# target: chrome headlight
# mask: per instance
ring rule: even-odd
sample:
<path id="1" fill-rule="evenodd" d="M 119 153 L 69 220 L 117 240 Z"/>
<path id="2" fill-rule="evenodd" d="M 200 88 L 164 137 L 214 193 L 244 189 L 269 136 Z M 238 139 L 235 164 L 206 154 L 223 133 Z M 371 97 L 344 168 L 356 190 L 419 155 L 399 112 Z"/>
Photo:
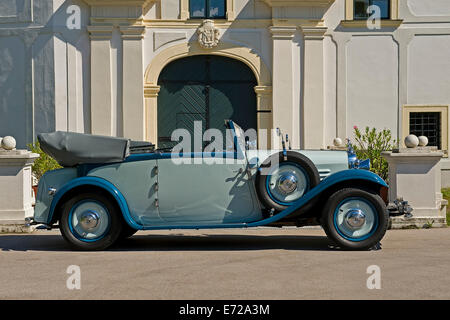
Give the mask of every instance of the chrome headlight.
<path id="1" fill-rule="evenodd" d="M 359 169 L 370 170 L 370 159 L 360 160 L 358 159 L 356 154 L 352 146 L 351 145 L 349 139 L 348 141 L 348 147 L 347 151 L 348 155 L 348 160 L 349 168 L 352 169 Z"/>

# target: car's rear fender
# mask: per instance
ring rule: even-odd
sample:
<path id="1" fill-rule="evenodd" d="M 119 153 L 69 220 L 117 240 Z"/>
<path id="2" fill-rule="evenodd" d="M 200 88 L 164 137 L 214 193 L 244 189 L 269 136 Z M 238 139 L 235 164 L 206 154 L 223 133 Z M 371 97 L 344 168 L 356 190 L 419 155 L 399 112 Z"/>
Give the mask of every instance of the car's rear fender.
<path id="1" fill-rule="evenodd" d="M 54 222 L 54 216 L 57 209 L 72 191 L 81 190 L 88 188 L 95 188 L 103 190 L 115 200 L 121 212 L 126 223 L 131 227 L 137 230 L 144 228 L 132 219 L 126 200 L 120 191 L 110 182 L 104 179 L 96 177 L 81 177 L 72 180 L 66 184 L 59 190 L 55 194 L 50 207 L 47 223 L 50 224 Z"/>

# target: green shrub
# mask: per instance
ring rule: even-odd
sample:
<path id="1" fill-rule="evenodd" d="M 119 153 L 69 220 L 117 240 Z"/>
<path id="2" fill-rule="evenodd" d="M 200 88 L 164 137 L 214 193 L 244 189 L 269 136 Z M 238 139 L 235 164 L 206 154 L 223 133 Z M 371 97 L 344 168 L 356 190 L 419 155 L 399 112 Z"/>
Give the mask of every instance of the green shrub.
<path id="1" fill-rule="evenodd" d="M 37 158 L 32 167 L 32 171 L 37 179 L 40 179 L 45 172 L 56 169 L 61 168 L 61 167 L 54 158 L 53 158 L 47 154 L 42 150 L 38 141 L 37 140 L 33 146 L 33 144 L 29 144 L 27 145 L 31 152 L 39 154 L 40 156 L 41 157 Z"/>
<path id="2" fill-rule="evenodd" d="M 388 162 L 380 155 L 384 151 L 389 151 L 396 147 L 396 141 L 392 139 L 391 131 L 387 129 L 383 129 L 382 131 L 378 131 L 374 128 L 366 127 L 364 133 L 355 126 L 354 128 L 354 132 L 356 143 L 352 145 L 359 160 L 360 159 L 370 159 L 371 163 L 371 171 L 377 174 L 386 181 L 388 180 Z"/>
<path id="3" fill-rule="evenodd" d="M 447 225 L 450 226 L 450 188 L 445 188 L 441 190 L 442 194 L 443 194 L 443 198 L 448 201 L 449 201 L 449 205 L 447 206 L 447 210 L 446 215 Z"/>

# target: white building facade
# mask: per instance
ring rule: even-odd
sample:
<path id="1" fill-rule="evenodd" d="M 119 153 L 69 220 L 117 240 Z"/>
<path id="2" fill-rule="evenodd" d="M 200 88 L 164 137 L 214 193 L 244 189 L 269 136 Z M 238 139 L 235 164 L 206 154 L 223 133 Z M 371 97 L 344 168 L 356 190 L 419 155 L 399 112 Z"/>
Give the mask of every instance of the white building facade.
<path id="1" fill-rule="evenodd" d="M 173 129 L 200 119 L 206 128 L 214 127 L 225 118 L 233 118 L 245 128 L 268 129 L 279 127 L 290 136 L 292 147 L 321 149 L 331 145 L 334 138 L 353 138 L 353 126 L 390 129 L 395 139 L 401 140 L 410 132 L 427 135 L 431 144 L 448 151 L 450 90 L 450 1 L 446 0 L 69 0 L 3 0 L 0 5 L 0 136 L 13 135 L 17 137 L 19 148 L 30 142 L 41 132 L 64 130 L 126 137 L 137 140 L 147 140 L 163 146 Z M 382 18 L 379 24 L 370 17 L 374 11 L 366 11 L 369 5 L 377 5 Z"/>

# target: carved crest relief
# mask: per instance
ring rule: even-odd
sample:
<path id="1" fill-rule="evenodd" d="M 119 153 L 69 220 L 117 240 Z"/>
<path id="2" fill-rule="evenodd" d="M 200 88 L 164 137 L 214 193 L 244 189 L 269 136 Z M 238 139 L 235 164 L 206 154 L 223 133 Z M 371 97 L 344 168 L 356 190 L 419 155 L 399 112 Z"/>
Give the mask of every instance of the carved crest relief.
<path id="1" fill-rule="evenodd" d="M 204 20 L 202 25 L 201 25 L 197 31 L 198 37 L 198 41 L 199 43 L 203 48 L 210 49 L 217 46 L 219 42 L 219 38 L 220 34 L 219 30 L 214 25 L 214 21 L 212 20 Z"/>

